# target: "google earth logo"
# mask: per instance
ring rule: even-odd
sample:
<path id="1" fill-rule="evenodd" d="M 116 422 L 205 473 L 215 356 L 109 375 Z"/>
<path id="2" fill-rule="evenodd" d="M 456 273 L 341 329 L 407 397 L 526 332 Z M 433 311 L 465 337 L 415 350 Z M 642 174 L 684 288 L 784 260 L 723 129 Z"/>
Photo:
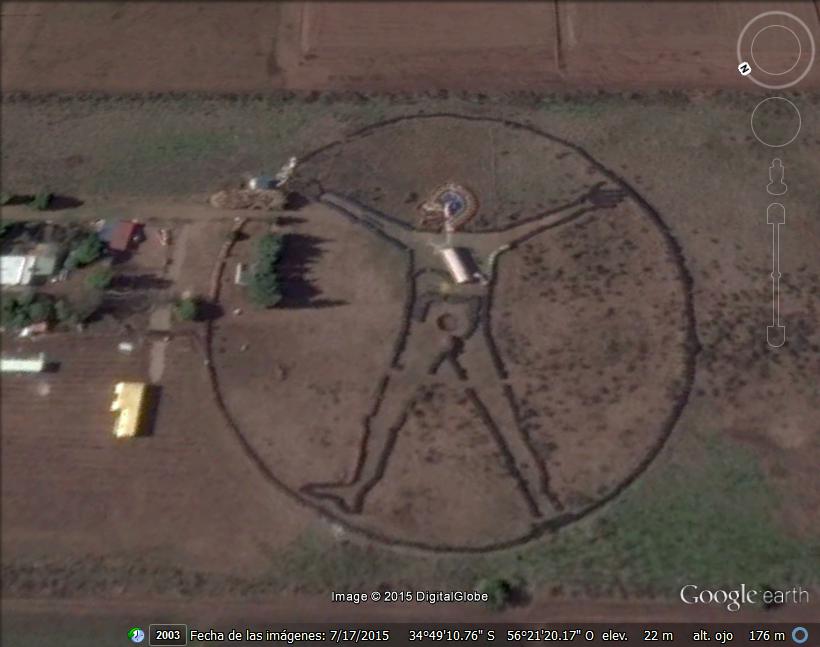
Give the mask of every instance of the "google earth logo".
<path id="1" fill-rule="evenodd" d="M 140 643 L 144 641 L 145 635 L 142 629 L 138 627 L 132 627 L 128 632 L 128 636 L 130 640 L 134 643 Z"/>

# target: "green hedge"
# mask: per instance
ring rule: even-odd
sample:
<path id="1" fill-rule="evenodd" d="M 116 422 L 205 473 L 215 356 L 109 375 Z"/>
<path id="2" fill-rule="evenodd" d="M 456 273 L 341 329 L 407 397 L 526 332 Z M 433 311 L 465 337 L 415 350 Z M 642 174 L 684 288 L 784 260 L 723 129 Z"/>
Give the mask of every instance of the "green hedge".
<path id="1" fill-rule="evenodd" d="M 105 246 L 103 242 L 95 232 L 84 237 L 77 242 L 71 250 L 65 262 L 66 269 L 73 269 L 91 264 L 102 256 Z"/>
<path id="2" fill-rule="evenodd" d="M 35 323 L 54 321 L 55 312 L 53 299 L 48 295 L 30 291 L 26 291 L 19 294 L 10 294 L 5 292 L 0 295 L 0 326 L 10 330 L 18 330 Z"/>
<path id="3" fill-rule="evenodd" d="M 267 234 L 260 239 L 257 248 L 257 255 L 248 284 L 248 293 L 252 302 L 260 307 L 269 308 L 278 304 L 282 298 L 277 271 L 277 266 L 281 256 L 284 242 L 283 237 L 275 234 Z"/>

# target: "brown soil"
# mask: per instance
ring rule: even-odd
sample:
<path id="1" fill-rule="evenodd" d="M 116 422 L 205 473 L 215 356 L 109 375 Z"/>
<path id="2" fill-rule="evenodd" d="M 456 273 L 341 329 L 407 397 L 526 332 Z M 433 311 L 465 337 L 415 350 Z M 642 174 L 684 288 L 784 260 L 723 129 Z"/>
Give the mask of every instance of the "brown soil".
<path id="1" fill-rule="evenodd" d="M 441 315 L 437 320 L 437 324 L 440 329 L 444 331 L 450 332 L 455 330 L 458 324 L 457 320 L 454 316 L 449 314 Z"/>
<path id="2" fill-rule="evenodd" d="M 2 28 L 2 74 L 4 91 L 53 92 L 166 92 L 170 91 L 261 92 L 276 86 L 279 73 L 273 52 L 280 12 L 278 3 L 256 2 L 243 3 L 221 2 L 196 4 L 155 2 L 121 3 L 4 2 Z"/>
<path id="3" fill-rule="evenodd" d="M 270 211 L 281 210 L 285 202 L 285 196 L 281 191 L 271 190 L 258 191 L 243 189 L 235 189 L 233 190 L 222 190 L 212 195 L 209 201 L 212 206 L 219 209 L 245 209 Z"/>
<path id="4" fill-rule="evenodd" d="M 710 87 L 755 88 L 736 71 L 735 40 L 746 22 L 759 13 L 773 9 L 791 11 L 816 31 L 819 17 L 813 2 L 729 2 L 683 3 L 672 0 L 630 3 L 564 0 L 548 3 L 514 2 L 466 2 L 432 5 L 426 2 L 378 3 L 366 2 L 214 3 L 112 3 L 6 2 L 3 6 L 3 91 L 52 92 L 160 92 L 164 91 L 267 92 L 274 89 L 394 91 L 447 90 L 494 91 L 599 87 L 632 89 Z M 808 41 L 797 56 L 791 34 L 767 32 L 755 44 L 755 59 L 764 68 L 776 71 L 808 63 Z M 820 75 L 815 72 L 802 81 L 802 87 L 818 87 Z M 762 77 L 774 83 L 786 77 Z"/>

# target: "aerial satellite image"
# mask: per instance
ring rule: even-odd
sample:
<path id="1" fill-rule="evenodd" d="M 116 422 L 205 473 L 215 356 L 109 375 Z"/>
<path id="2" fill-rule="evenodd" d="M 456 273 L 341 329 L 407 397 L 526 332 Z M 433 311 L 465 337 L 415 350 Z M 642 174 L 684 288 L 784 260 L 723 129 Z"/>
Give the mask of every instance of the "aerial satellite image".
<path id="1" fill-rule="evenodd" d="M 4 1 L 0 13 L 0 348 L 2 646 L 15 647 L 145 645 L 498 643 L 513 645 L 550 641 L 820 645 L 820 63 L 820 1 L 645 0 L 104 2 Z"/>

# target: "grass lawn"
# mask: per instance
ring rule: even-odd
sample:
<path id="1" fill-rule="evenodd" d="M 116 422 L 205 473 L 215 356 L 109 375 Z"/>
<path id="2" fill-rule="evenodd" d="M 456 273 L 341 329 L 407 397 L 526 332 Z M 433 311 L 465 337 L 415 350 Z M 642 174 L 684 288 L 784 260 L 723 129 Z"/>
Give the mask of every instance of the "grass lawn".
<path id="1" fill-rule="evenodd" d="M 820 583 L 820 542 L 793 539 L 777 521 L 779 496 L 768 484 L 752 451 L 709 432 L 690 433 L 656 463 L 646 476 L 612 504 L 589 519 L 519 549 L 479 556 L 419 557 L 356 544 L 338 544 L 327 535 L 312 534 L 278 559 L 280 576 L 314 592 L 372 587 L 381 583 L 420 588 L 426 585 L 473 586 L 481 577 L 496 576 L 525 581 L 533 588 L 561 586 L 558 590 L 569 594 L 673 597 L 683 584 L 693 582 L 703 587 L 740 584 L 789 588 Z"/>

